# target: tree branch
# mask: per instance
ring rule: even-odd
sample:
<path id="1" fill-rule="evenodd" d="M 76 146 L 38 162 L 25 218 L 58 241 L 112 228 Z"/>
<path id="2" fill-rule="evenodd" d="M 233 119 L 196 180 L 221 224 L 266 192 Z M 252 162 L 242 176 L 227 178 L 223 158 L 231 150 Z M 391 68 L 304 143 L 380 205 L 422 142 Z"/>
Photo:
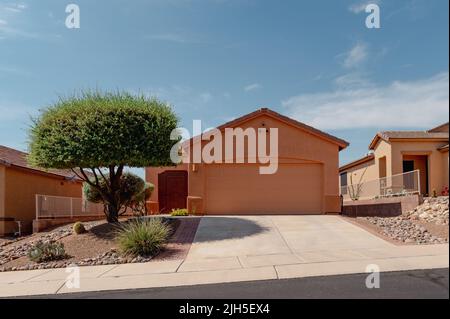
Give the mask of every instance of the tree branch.
<path id="1" fill-rule="evenodd" d="M 77 173 L 77 171 L 73 168 L 71 168 L 71 171 L 79 178 L 84 181 L 84 177 L 83 177 Z"/>
<path id="2" fill-rule="evenodd" d="M 91 170 L 95 178 L 97 186 L 98 185 L 100 185 L 98 177 L 95 171 L 95 168 L 91 168 Z"/>

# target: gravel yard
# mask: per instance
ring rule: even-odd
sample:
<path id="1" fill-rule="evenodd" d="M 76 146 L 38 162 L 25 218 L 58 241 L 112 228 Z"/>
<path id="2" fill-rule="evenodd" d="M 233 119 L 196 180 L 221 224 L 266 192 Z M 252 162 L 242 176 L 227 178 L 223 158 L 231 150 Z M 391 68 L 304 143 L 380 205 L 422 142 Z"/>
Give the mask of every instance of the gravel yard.
<path id="1" fill-rule="evenodd" d="M 396 242 L 407 244 L 441 244 L 449 242 L 449 197 L 438 197 L 436 198 L 426 198 L 423 204 L 419 206 L 414 210 L 397 217 L 357 217 L 356 222 Z"/>
<path id="2" fill-rule="evenodd" d="M 78 235 L 74 234 L 72 230 L 72 224 L 60 227 L 46 233 L 35 234 L 16 241 L 0 241 L 0 260 L 0 272 L 5 271 L 60 268 L 75 264 L 81 266 L 149 262 L 153 257 L 128 257 L 120 255 L 118 251 L 115 239 L 115 234 L 117 227 L 102 221 L 84 223 L 87 233 Z M 68 256 L 66 259 L 43 263 L 37 263 L 31 262 L 27 256 L 29 249 L 39 241 L 54 241 L 63 243 Z M 180 220 L 169 220 L 174 234 L 180 224 Z"/>

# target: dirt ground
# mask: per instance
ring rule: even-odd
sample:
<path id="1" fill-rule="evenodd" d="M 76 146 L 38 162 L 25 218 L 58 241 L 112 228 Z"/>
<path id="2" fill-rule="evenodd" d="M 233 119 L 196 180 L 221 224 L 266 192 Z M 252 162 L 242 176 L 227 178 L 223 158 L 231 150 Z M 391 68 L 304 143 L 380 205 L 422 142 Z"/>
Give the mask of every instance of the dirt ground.
<path id="1" fill-rule="evenodd" d="M 78 235 L 72 234 L 57 241 L 63 243 L 68 257 L 63 261 L 75 263 L 90 258 L 94 258 L 112 250 L 118 248 L 115 239 L 115 234 L 117 230 L 117 226 L 112 225 L 105 222 L 92 227 L 87 233 Z M 158 256 L 153 257 L 156 260 L 177 259 L 187 254 L 193 239 L 192 233 L 195 235 L 197 224 L 193 224 L 186 221 L 176 219 L 169 222 L 173 231 L 171 237 L 165 247 Z M 34 263 L 30 261 L 27 256 L 24 256 L 1 265 L 6 268 L 12 267 L 20 267 Z M 15 245 L 37 239 L 41 234 L 36 234 L 14 243 Z"/>

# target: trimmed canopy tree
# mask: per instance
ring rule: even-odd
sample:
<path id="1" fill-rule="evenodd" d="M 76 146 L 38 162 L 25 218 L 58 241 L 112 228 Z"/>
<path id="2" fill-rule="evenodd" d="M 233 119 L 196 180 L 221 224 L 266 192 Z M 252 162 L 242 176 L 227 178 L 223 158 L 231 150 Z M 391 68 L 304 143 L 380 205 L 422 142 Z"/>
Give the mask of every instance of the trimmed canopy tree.
<path id="1" fill-rule="evenodd" d="M 31 165 L 45 168 L 70 169 L 81 179 L 99 192 L 105 207 L 105 212 L 108 222 L 117 223 L 121 208 L 127 203 L 122 203 L 121 186 L 125 167 L 140 167 L 173 165 L 170 158 L 170 150 L 176 142 L 170 139 L 171 132 L 177 127 L 178 119 L 169 106 L 153 98 L 149 99 L 143 95 L 135 96 L 128 93 L 98 93 L 84 92 L 79 95 L 61 99 L 53 105 L 42 111 L 34 121 L 30 130 L 29 143 L 30 154 L 28 158 Z"/>

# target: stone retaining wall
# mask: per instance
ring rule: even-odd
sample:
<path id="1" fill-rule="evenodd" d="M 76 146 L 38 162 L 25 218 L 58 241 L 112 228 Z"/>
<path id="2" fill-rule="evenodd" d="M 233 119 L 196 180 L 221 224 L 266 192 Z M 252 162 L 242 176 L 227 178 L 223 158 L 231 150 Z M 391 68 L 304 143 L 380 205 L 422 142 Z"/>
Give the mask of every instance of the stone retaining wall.
<path id="1" fill-rule="evenodd" d="M 343 203 L 342 214 L 351 217 L 392 217 L 399 216 L 409 211 L 413 210 L 423 202 L 422 196 L 418 195 L 409 196 L 386 198 L 367 200 L 351 201 Z"/>

